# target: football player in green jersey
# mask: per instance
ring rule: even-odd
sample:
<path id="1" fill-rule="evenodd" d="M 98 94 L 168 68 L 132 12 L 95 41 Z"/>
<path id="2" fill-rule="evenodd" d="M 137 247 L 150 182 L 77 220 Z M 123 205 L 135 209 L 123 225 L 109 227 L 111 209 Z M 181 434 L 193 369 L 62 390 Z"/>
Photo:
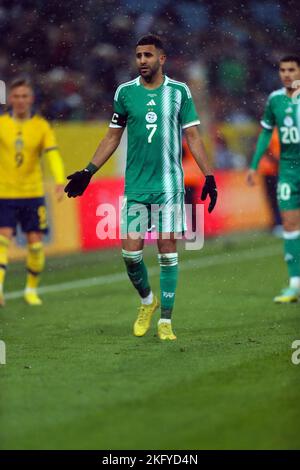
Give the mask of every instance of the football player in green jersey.
<path id="1" fill-rule="evenodd" d="M 121 215 L 122 237 L 122 252 L 129 278 L 140 295 L 141 303 L 133 330 L 135 336 L 143 336 L 149 330 L 152 316 L 161 303 L 161 317 L 158 323 L 158 337 L 163 340 L 176 340 L 171 324 L 171 316 L 174 304 L 178 269 L 178 256 L 176 246 L 176 234 L 182 233 L 185 229 L 184 189 L 181 155 L 181 146 L 182 129 L 184 130 L 190 149 L 199 167 L 205 175 L 206 179 L 201 198 L 203 200 L 210 195 L 209 213 L 213 210 L 217 197 L 216 185 L 198 129 L 199 121 L 190 91 L 186 84 L 172 79 L 163 74 L 162 68 L 166 59 L 163 45 L 159 37 L 150 34 L 140 39 L 136 47 L 136 62 L 140 75 L 135 79 L 120 85 L 116 91 L 114 99 L 114 113 L 106 136 L 100 143 L 92 160 L 86 168 L 69 176 L 70 181 L 65 189 L 69 197 L 75 197 L 83 193 L 93 175 L 110 157 L 119 145 L 121 137 L 126 126 L 128 139 L 125 179 L 125 192 Z M 160 213 L 155 223 L 158 233 L 158 257 L 161 270 L 160 275 L 160 283 L 161 291 L 160 302 L 152 292 L 143 258 L 144 235 L 153 219 L 153 207 L 158 207 Z M 138 226 L 132 226 L 139 209 L 143 216 Z"/>
<path id="2" fill-rule="evenodd" d="M 271 93 L 268 99 L 261 123 L 263 128 L 259 137 L 256 149 L 247 178 L 250 185 L 255 184 L 256 171 L 260 160 L 267 149 L 272 135 L 272 128 L 277 126 L 279 133 L 281 147 L 278 186 L 278 199 L 282 217 L 284 230 L 283 234 L 284 242 L 285 260 L 287 264 L 289 276 L 289 286 L 273 299 L 277 303 L 288 303 L 298 301 L 300 296 L 300 101 L 298 97 L 300 81 L 300 57 L 292 55 L 281 58 L 279 65 L 279 75 L 284 87 Z"/>

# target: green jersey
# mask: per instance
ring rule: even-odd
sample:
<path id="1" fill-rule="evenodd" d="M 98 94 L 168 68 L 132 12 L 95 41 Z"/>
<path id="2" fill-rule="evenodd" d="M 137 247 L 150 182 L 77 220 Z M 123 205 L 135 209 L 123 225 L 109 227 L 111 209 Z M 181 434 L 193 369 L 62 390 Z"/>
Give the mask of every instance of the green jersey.
<path id="1" fill-rule="evenodd" d="M 287 167 L 300 168 L 300 104 L 287 95 L 285 87 L 271 93 L 269 96 L 261 123 L 264 128 L 271 131 L 276 125 L 278 129 L 281 147 L 280 158 L 280 166 L 285 168 Z"/>
<path id="2" fill-rule="evenodd" d="M 200 124 L 189 88 L 185 83 L 175 81 L 166 76 L 162 85 L 155 89 L 148 89 L 143 86 L 139 77 L 131 81 L 121 84 L 116 91 L 114 99 L 114 112 L 110 126 L 119 128 L 127 126 L 127 157 L 125 177 L 125 194 L 162 193 L 184 192 L 182 161 L 182 129 Z"/>

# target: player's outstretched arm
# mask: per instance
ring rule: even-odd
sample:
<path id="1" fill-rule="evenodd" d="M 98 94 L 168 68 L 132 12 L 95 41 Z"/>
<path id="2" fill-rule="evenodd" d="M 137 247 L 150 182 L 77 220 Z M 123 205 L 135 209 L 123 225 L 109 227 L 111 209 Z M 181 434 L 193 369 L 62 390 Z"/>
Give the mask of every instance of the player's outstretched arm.
<path id="1" fill-rule="evenodd" d="M 68 176 L 67 179 L 70 180 L 64 190 L 67 193 L 68 197 L 74 197 L 81 196 L 84 192 L 88 185 L 94 173 L 96 173 L 112 155 L 117 148 L 120 142 L 124 129 L 125 128 L 109 128 L 107 133 L 103 140 L 100 143 L 93 157 L 91 162 L 87 166 L 87 167 Z"/>
<path id="2" fill-rule="evenodd" d="M 208 157 L 197 126 L 192 126 L 185 129 L 185 133 L 188 145 L 191 152 L 197 164 L 205 176 L 206 178 L 204 186 L 202 190 L 201 199 L 202 201 L 206 200 L 208 194 L 210 198 L 210 203 L 208 208 L 208 212 L 211 213 L 215 206 L 217 201 L 217 189 L 215 179 L 213 175 L 213 170 L 209 163 Z"/>
<path id="3" fill-rule="evenodd" d="M 255 185 L 256 175 L 258 166 L 261 159 L 267 150 L 269 146 L 271 140 L 272 134 L 272 129 L 267 129 L 263 128 L 258 138 L 256 149 L 251 162 L 250 168 L 247 174 L 247 182 L 249 186 Z"/>

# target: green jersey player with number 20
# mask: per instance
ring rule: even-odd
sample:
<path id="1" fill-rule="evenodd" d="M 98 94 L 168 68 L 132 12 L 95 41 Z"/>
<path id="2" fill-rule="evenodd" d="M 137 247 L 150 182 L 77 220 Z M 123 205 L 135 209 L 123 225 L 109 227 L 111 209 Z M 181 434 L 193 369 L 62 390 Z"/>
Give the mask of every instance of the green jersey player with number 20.
<path id="1" fill-rule="evenodd" d="M 289 286 L 273 299 L 277 303 L 287 303 L 299 301 L 300 292 L 300 102 L 299 89 L 300 83 L 300 58 L 292 55 L 283 57 L 279 64 L 279 74 L 284 88 L 272 92 L 269 96 L 261 123 L 263 129 L 259 137 L 256 149 L 248 175 L 248 181 L 250 185 L 254 184 L 256 171 L 260 159 L 267 149 L 271 138 L 273 128 L 277 126 L 279 133 L 281 150 L 280 157 L 278 188 L 278 199 L 282 217 L 285 258 L 287 264 L 289 276 Z"/>
<path id="2" fill-rule="evenodd" d="M 119 145 L 123 132 L 126 126 L 128 140 L 125 179 L 125 192 L 121 216 L 122 244 L 122 253 L 129 278 L 140 295 L 141 303 L 133 329 L 134 336 L 144 336 L 149 329 L 152 317 L 156 309 L 161 305 L 161 317 L 158 323 L 158 337 L 163 340 L 176 340 L 171 323 L 171 317 L 174 304 L 177 281 L 178 259 L 176 244 L 176 234 L 182 233 L 185 229 L 184 190 L 181 156 L 181 136 L 184 129 L 191 152 L 206 178 L 201 197 L 203 201 L 210 195 L 209 213 L 213 210 L 217 197 L 216 185 L 198 129 L 200 123 L 189 88 L 186 84 L 172 79 L 163 74 L 162 70 L 166 57 L 161 39 L 150 33 L 139 40 L 136 47 L 136 63 L 140 73 L 138 77 L 119 86 L 115 92 L 114 103 L 114 111 L 107 135 L 100 143 L 92 160 L 86 168 L 69 176 L 70 181 L 65 189 L 69 197 L 76 197 L 83 193 L 93 175 L 110 157 Z M 156 215 L 155 225 L 158 233 L 158 258 L 160 266 L 160 302 L 152 292 L 143 258 L 144 235 L 155 214 Z M 134 224 L 138 211 L 141 215 L 138 226 Z"/>

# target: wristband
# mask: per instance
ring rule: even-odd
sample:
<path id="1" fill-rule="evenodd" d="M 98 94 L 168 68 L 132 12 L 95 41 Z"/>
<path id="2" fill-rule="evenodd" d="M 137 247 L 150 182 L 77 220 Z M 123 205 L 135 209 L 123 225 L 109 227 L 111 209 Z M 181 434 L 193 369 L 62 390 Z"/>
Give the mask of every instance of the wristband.
<path id="1" fill-rule="evenodd" d="M 85 169 L 89 171 L 92 175 L 96 173 L 97 172 L 99 168 L 91 162 L 90 162 Z"/>

